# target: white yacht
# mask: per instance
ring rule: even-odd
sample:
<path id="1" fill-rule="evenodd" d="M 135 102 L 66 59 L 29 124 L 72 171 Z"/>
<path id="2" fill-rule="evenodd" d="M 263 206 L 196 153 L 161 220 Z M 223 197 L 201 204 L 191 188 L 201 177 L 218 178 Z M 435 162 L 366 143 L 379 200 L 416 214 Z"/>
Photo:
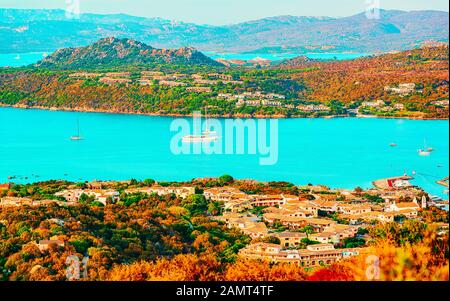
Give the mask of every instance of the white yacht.
<path id="1" fill-rule="evenodd" d="M 189 143 L 202 143 L 218 141 L 216 136 L 196 135 L 187 135 L 182 138 L 182 142 Z"/>
<path id="2" fill-rule="evenodd" d="M 428 151 L 420 149 L 419 152 L 418 150 L 420 156 L 430 156 L 431 153 Z"/>
<path id="3" fill-rule="evenodd" d="M 423 149 L 419 149 L 418 152 L 420 156 L 430 156 L 431 152 L 432 150 L 433 152 L 433 149 L 428 147 L 427 148 L 426 141 L 424 141 L 424 147 Z"/>
<path id="4" fill-rule="evenodd" d="M 185 136 L 182 138 L 182 142 L 187 143 L 206 143 L 213 142 L 217 141 L 218 137 L 216 136 L 216 132 L 209 129 L 207 111 L 205 107 L 205 129 L 202 133 L 201 135 L 195 135 L 196 130 L 194 127 L 194 134 Z"/>

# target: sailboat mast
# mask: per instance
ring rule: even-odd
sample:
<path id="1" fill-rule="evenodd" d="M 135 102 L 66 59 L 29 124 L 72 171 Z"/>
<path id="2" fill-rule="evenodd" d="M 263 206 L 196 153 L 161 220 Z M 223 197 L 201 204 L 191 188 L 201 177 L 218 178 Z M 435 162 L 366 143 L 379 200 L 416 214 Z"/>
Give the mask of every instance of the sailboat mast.
<path id="1" fill-rule="evenodd" d="M 205 131 L 209 131 L 208 124 L 207 108 L 208 107 L 205 107 L 205 121 L 206 119 L 205 124 L 205 128 L 206 126 Z"/>
<path id="2" fill-rule="evenodd" d="M 80 137 L 80 129 L 79 122 L 79 118 L 77 118 L 77 136 Z"/>

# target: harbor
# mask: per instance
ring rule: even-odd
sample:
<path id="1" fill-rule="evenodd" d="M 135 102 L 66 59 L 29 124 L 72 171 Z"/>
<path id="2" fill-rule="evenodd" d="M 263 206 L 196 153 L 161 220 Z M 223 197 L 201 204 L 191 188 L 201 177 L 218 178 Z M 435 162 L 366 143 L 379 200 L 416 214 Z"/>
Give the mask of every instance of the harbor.
<path id="1" fill-rule="evenodd" d="M 333 119 L 284 119 L 278 121 L 278 161 L 272 166 L 259 166 L 260 154 L 229 155 L 225 154 L 207 154 L 177 155 L 171 152 L 170 145 L 175 133 L 170 131 L 170 124 L 176 118 L 134 115 L 70 112 L 0 108 L 0 133 L 2 140 L 0 170 L 0 182 L 30 183 L 56 179 L 73 181 L 141 179 L 152 178 L 164 181 L 185 181 L 193 178 L 230 174 L 237 178 L 251 178 L 262 181 L 288 181 L 296 185 L 320 184 L 336 188 L 371 188 L 375 179 L 386 179 L 396 175 L 411 174 L 415 179 L 403 179 L 433 195 L 448 199 L 443 186 L 435 182 L 448 176 L 448 140 L 440 138 L 448 136 L 448 121 L 429 121 L 413 120 L 337 118 Z M 430 156 L 419 156 L 416 151 L 422 147 L 424 138 L 435 149 Z M 210 136 L 229 137 L 227 132 L 218 132 Z M 75 135 L 82 136 L 83 140 L 75 142 L 69 138 Z M 202 129 L 198 127 L 197 132 L 187 132 L 183 135 L 198 135 Z M 388 187 L 387 181 L 375 184 Z M 221 124 L 225 124 L 226 119 L 217 119 Z M 393 142 L 397 143 L 396 148 L 388 145 Z M 219 139 L 218 144 L 227 140 Z M 192 120 L 188 120 L 193 130 Z"/>

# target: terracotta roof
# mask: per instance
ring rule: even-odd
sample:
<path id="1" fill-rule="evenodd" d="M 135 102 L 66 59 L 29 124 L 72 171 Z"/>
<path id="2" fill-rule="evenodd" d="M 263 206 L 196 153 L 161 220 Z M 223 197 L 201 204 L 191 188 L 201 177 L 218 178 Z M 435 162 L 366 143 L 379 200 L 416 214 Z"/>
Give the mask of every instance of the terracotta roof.
<path id="1" fill-rule="evenodd" d="M 281 238 L 291 238 L 296 237 L 294 238 L 302 237 L 306 238 L 306 234 L 305 233 L 297 232 L 279 232 L 281 233 L 276 233 L 275 236 Z"/>
<path id="2" fill-rule="evenodd" d="M 400 203 L 396 203 L 396 206 L 399 208 L 419 208 L 419 205 L 413 202 L 402 202 Z"/>

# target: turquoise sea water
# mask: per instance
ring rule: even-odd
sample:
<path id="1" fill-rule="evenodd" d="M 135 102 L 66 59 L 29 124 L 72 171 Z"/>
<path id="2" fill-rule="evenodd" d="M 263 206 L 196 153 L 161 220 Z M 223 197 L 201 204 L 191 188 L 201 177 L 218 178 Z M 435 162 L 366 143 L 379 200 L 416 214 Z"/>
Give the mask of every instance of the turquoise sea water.
<path id="1" fill-rule="evenodd" d="M 42 52 L 34 52 L 30 53 L 20 53 L 4 54 L 0 53 L 0 67 L 6 67 L 4 66 L 14 67 L 27 66 L 25 65 L 33 64 L 44 58 L 48 53 Z"/>
<path id="2" fill-rule="evenodd" d="M 244 53 L 246 54 L 238 53 L 229 53 L 207 52 L 203 52 L 207 55 L 214 59 L 222 58 L 225 59 L 230 59 L 251 60 L 258 57 L 272 61 L 277 61 L 287 59 L 289 59 L 300 56 L 305 56 L 312 59 L 327 60 L 348 60 L 353 59 L 364 56 L 368 56 L 370 54 L 362 53 L 306 53 L 302 54 L 294 53 L 256 53 Z"/>
<path id="3" fill-rule="evenodd" d="M 427 121 L 392 119 L 354 119 L 350 118 L 328 119 L 283 119 L 278 121 L 278 161 L 276 165 L 260 166 L 258 155 L 176 155 L 171 152 L 170 142 L 175 133 L 170 131 L 170 125 L 174 118 L 116 114 L 86 113 L 0 108 L 0 182 L 6 182 L 9 175 L 19 176 L 15 182 L 31 182 L 49 179 L 90 180 L 96 179 L 109 180 L 153 178 L 159 180 L 188 180 L 198 177 L 219 176 L 223 174 L 230 174 L 237 178 L 250 178 L 264 181 L 283 180 L 299 184 L 324 184 L 336 188 L 370 187 L 373 180 L 381 178 L 402 175 L 405 171 L 410 174 L 413 170 L 418 173 L 414 182 L 432 194 L 448 198 L 443 192 L 444 188 L 434 182 L 448 175 L 449 159 L 449 121 Z M 424 146 L 424 140 L 436 150 L 428 157 L 420 157 L 416 151 Z M 83 140 L 76 142 L 70 140 L 70 136 L 76 134 L 78 119 Z M 399 145 L 394 148 L 388 145 L 394 142 Z"/>
<path id="4" fill-rule="evenodd" d="M 235 59 L 250 60 L 259 57 L 273 61 L 293 58 L 302 55 L 315 59 L 336 59 L 340 60 L 351 59 L 368 55 L 363 53 L 315 53 L 299 54 L 287 53 L 281 54 L 259 53 L 246 53 L 248 54 L 230 53 L 204 52 L 207 55 L 214 59 L 222 58 L 229 59 Z M 11 67 L 18 67 L 33 64 L 43 59 L 44 56 L 51 53 L 39 52 L 34 52 L 32 53 L 20 53 L 4 54 L 0 53 L 0 67 L 10 66 Z"/>

